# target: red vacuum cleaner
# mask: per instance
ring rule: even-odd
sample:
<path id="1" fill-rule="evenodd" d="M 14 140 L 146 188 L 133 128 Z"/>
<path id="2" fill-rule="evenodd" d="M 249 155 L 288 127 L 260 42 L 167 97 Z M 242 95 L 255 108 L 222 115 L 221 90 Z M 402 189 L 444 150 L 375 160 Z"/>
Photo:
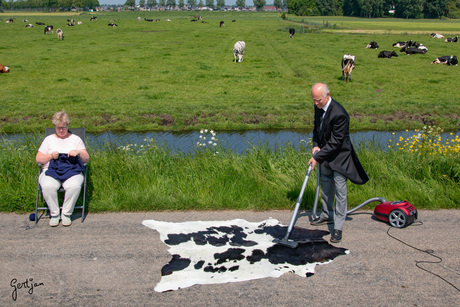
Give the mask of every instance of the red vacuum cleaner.
<path id="1" fill-rule="evenodd" d="M 401 228 L 405 227 L 413 222 L 417 219 L 418 213 L 415 207 L 406 200 L 402 201 L 401 200 L 397 201 L 389 202 L 390 201 L 383 202 L 376 206 L 374 210 L 374 214 L 377 219 L 387 222 L 394 227 Z"/>

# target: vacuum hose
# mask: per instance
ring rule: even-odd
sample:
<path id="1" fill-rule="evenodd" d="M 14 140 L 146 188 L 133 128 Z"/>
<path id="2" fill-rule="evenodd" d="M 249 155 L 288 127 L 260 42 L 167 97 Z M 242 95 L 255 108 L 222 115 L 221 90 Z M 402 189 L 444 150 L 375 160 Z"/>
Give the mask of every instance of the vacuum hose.
<path id="1" fill-rule="evenodd" d="M 317 219 L 318 217 L 316 213 L 317 209 L 317 205 L 319 200 L 320 184 L 320 167 L 318 164 L 317 171 L 317 183 L 315 197 L 314 204 L 312 212 L 312 217 L 313 219 Z M 385 198 L 381 197 L 375 197 L 367 200 L 355 207 L 347 211 L 347 214 L 353 213 L 355 211 L 359 209 L 372 202 L 377 201 L 381 203 L 388 201 Z"/>

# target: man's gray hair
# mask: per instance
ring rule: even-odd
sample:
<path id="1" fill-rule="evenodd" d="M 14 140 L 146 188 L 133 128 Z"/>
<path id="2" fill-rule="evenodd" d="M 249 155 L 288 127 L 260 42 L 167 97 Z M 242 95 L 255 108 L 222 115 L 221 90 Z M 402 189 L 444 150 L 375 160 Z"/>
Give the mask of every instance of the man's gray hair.
<path id="1" fill-rule="evenodd" d="M 312 90 L 315 86 L 320 85 L 321 85 L 322 89 L 323 89 L 322 93 L 322 97 L 326 97 L 330 92 L 327 84 L 323 83 L 316 83 L 312 86 Z"/>

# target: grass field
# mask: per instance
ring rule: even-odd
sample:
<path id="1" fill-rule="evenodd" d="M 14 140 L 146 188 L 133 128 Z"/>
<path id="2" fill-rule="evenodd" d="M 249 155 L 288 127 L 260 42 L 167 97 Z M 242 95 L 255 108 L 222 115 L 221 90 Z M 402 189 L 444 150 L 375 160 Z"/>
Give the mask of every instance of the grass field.
<path id="1" fill-rule="evenodd" d="M 428 33 L 439 32 L 451 37 L 460 33 L 460 22 L 453 20 L 428 20 L 364 19 L 340 17 L 317 17 L 305 18 L 290 16 L 284 21 L 275 12 L 200 12 L 205 22 L 189 22 L 198 12 L 143 12 L 62 14 L 8 13 L 0 13 L 0 31 L 5 39 L 0 47 L 0 63 L 10 67 L 11 73 L 0 75 L 1 93 L 0 132 L 41 132 L 51 124 L 50 119 L 54 112 L 64 109 L 71 115 L 72 126 L 86 126 L 89 132 L 109 130 L 196 130 L 204 126 L 217 130 L 273 128 L 307 128 L 313 125 L 313 105 L 308 91 L 314 82 L 325 82 L 330 85 L 332 96 L 346 107 L 352 117 L 351 130 L 371 129 L 384 130 L 415 128 L 428 124 L 454 130 L 459 128 L 460 96 L 458 89 L 459 67 L 429 64 L 440 55 L 459 55 L 459 44 L 431 38 Z M 393 42 L 411 40 L 425 44 L 429 50 L 425 55 L 405 56 L 392 46 Z M 349 84 L 341 80 L 341 58 L 346 52 L 356 56 L 357 65 Z M 32 23 L 39 21 L 64 30 L 65 41 L 58 41 L 56 34 L 43 35 L 43 26 L 26 27 L 23 18 Z M 239 40 L 246 41 L 245 61 L 241 63 L 233 63 L 232 45 Z M 377 59 L 378 51 L 395 49 L 400 55 L 397 59 Z M 372 40 L 378 41 L 381 49 L 369 50 L 364 47 Z M 335 26 L 313 32 L 316 26 L 325 22 Z M 82 21 L 82 25 L 67 27 L 67 19 Z M 293 39 L 289 39 L 287 30 L 291 26 L 298 30 Z M 161 20 L 156 22 L 137 21 L 138 16 Z M 115 28 L 106 26 L 112 19 L 119 25 Z M 90 22 L 90 16 L 97 16 L 99 20 Z M 10 17 L 15 19 L 14 23 L 4 23 Z M 226 26 L 218 27 L 222 19 Z"/>

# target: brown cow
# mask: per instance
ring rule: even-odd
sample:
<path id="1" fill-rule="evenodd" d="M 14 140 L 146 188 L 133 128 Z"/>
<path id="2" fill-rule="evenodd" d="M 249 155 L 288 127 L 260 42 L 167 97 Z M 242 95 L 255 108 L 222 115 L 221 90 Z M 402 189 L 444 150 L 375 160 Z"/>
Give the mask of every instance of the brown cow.
<path id="1" fill-rule="evenodd" d="M 10 71 L 9 67 L 7 67 L 3 65 L 0 63 L 0 73 L 8 73 Z"/>

